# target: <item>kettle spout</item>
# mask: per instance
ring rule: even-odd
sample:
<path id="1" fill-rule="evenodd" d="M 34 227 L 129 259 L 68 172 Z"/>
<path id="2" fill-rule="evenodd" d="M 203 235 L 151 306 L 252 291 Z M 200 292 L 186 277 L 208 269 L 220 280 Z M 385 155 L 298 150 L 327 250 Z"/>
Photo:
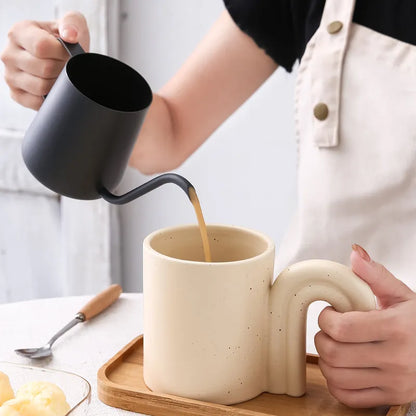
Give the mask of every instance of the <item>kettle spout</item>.
<path id="1" fill-rule="evenodd" d="M 158 176 L 145 183 L 134 189 L 122 195 L 118 196 L 113 194 L 105 188 L 100 189 L 99 192 L 103 199 L 112 204 L 121 205 L 130 202 L 147 193 L 159 187 L 164 184 L 169 183 L 173 183 L 179 186 L 187 195 L 190 199 L 190 189 L 194 188 L 190 182 L 187 179 L 180 175 L 172 173 L 167 173 Z"/>
<path id="2" fill-rule="evenodd" d="M 269 319 L 269 358 L 268 391 L 277 394 L 287 394 L 291 396 L 302 396 L 306 390 L 306 320 L 308 305 L 317 300 L 322 300 L 328 302 L 339 312 L 345 312 L 353 310 L 367 311 L 375 308 L 375 297 L 368 285 L 344 265 L 326 260 L 313 259 L 297 263 L 289 267 L 280 273 L 271 289 L 269 305 L 270 310 Z"/>

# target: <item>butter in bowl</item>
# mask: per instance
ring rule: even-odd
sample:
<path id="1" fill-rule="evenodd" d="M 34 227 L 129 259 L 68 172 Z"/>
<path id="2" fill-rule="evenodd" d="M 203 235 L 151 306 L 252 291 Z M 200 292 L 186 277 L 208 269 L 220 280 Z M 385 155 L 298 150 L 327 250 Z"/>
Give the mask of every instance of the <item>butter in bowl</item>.
<path id="1" fill-rule="evenodd" d="M 76 374 L 69 372 L 29 366 L 5 362 L 0 362 L 0 416 L 82 416 L 86 415 L 91 396 L 91 387 L 88 381 Z"/>

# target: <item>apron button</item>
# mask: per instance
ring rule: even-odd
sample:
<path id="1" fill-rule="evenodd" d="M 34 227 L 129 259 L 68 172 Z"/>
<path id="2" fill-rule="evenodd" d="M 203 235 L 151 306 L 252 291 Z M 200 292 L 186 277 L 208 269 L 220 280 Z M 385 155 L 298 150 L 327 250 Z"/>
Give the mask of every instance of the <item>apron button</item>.
<path id="1" fill-rule="evenodd" d="M 318 103 L 314 108 L 313 112 L 316 119 L 323 121 L 324 120 L 328 117 L 329 111 L 328 107 L 326 104 L 322 103 Z"/>
<path id="2" fill-rule="evenodd" d="M 343 26 L 342 22 L 338 21 L 332 21 L 327 27 L 327 31 L 331 34 L 335 34 L 339 32 L 343 27 Z"/>

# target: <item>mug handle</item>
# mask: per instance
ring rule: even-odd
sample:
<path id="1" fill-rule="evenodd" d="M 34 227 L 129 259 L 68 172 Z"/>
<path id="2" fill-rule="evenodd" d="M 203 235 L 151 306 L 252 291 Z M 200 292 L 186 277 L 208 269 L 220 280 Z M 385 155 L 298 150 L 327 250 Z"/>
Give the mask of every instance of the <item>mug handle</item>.
<path id="1" fill-rule="evenodd" d="M 322 300 L 328 302 L 339 312 L 345 312 L 354 310 L 369 311 L 376 308 L 376 299 L 370 287 L 348 267 L 342 264 L 332 261 L 320 259 L 312 259 L 295 263 L 281 272 L 272 287 L 270 294 L 270 323 L 269 378 L 268 391 L 272 393 L 283 393 L 297 397 L 305 394 L 306 384 L 306 324 L 307 310 L 310 303 L 317 300 Z"/>

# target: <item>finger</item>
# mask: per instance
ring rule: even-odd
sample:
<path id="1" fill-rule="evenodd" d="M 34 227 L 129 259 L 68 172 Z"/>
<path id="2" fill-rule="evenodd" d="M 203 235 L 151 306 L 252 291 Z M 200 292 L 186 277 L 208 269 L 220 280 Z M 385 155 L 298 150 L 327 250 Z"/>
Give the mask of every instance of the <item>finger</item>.
<path id="1" fill-rule="evenodd" d="M 321 330 L 315 336 L 315 345 L 318 353 L 326 363 L 333 367 L 366 368 L 374 367 L 375 368 L 379 368 L 380 362 L 384 362 L 385 348 L 383 343 L 344 343 L 335 341 Z"/>
<path id="2" fill-rule="evenodd" d="M 40 78 L 16 69 L 12 71 L 7 68 L 4 75 L 6 81 L 10 88 L 14 89 L 21 90 L 32 95 L 41 97 L 48 94 L 53 85 L 55 81 L 54 79 L 48 79 Z"/>
<path id="3" fill-rule="evenodd" d="M 33 95 L 21 90 L 17 89 L 10 89 L 10 95 L 12 99 L 23 106 L 34 110 L 38 110 L 41 106 L 43 102 L 44 101 L 42 97 L 37 96 Z"/>
<path id="4" fill-rule="evenodd" d="M 57 39 L 55 35 L 45 30 L 40 23 L 34 23 L 23 22 L 19 25 L 23 27 L 20 29 L 18 24 L 9 34 L 9 36 L 15 44 L 23 49 L 28 51 L 31 55 L 41 59 L 48 59 L 46 58 L 61 60 L 66 60 L 70 57 Z"/>
<path id="5" fill-rule="evenodd" d="M 380 341 L 386 340 L 390 338 L 393 330 L 391 323 L 394 319 L 393 313 L 388 312 L 388 310 L 356 311 L 341 313 L 336 311 L 331 307 L 326 307 L 320 314 L 318 318 L 318 324 L 321 329 L 333 339 L 340 342 L 349 343 L 358 343 Z"/>
<path id="6" fill-rule="evenodd" d="M 58 30 L 60 37 L 64 40 L 68 42 L 73 43 L 79 42 L 84 49 L 85 50 L 89 50 L 89 33 L 86 19 L 81 13 L 77 12 L 69 12 L 62 17 L 58 22 Z"/>
<path id="7" fill-rule="evenodd" d="M 374 387 L 380 387 L 381 383 L 380 383 L 383 373 L 379 368 L 357 368 L 337 367 L 333 367 L 326 362 L 322 357 L 319 358 L 319 365 L 321 370 L 328 383 L 337 388 L 342 389 L 349 389 L 353 390 Z"/>
<path id="8" fill-rule="evenodd" d="M 384 393 L 386 400 L 393 403 L 404 403 L 414 400 L 416 388 L 414 382 L 415 377 L 411 374 L 405 374 L 395 371 L 386 371 L 375 368 L 354 368 L 332 367 L 321 358 L 319 360 L 319 365 L 322 372 L 327 381 L 327 384 L 333 388 L 344 390 L 359 390 L 373 388 L 381 389 Z"/>
<path id="9" fill-rule="evenodd" d="M 328 384 L 328 390 L 337 400 L 346 405 L 353 408 L 366 408 L 379 406 L 384 405 L 401 404 L 399 403 L 389 403 L 388 397 L 383 390 L 375 387 L 364 389 L 353 390 L 347 389 L 341 389 L 334 386 Z"/>
<path id="10" fill-rule="evenodd" d="M 399 280 L 382 265 L 370 259 L 369 255 L 363 248 L 358 245 L 354 244 L 350 258 L 353 271 L 363 280 L 368 284 L 381 303 L 379 304 L 384 308 L 408 300 L 413 299 L 415 295 L 404 283 Z"/>
<path id="11" fill-rule="evenodd" d="M 56 79 L 59 74 L 62 70 L 65 64 L 65 61 L 50 59 L 40 59 L 33 56 L 23 49 L 15 47 L 16 51 L 10 51 L 4 60 L 7 64 L 11 71 L 14 68 L 21 71 L 26 72 L 37 77 L 49 79 Z"/>

